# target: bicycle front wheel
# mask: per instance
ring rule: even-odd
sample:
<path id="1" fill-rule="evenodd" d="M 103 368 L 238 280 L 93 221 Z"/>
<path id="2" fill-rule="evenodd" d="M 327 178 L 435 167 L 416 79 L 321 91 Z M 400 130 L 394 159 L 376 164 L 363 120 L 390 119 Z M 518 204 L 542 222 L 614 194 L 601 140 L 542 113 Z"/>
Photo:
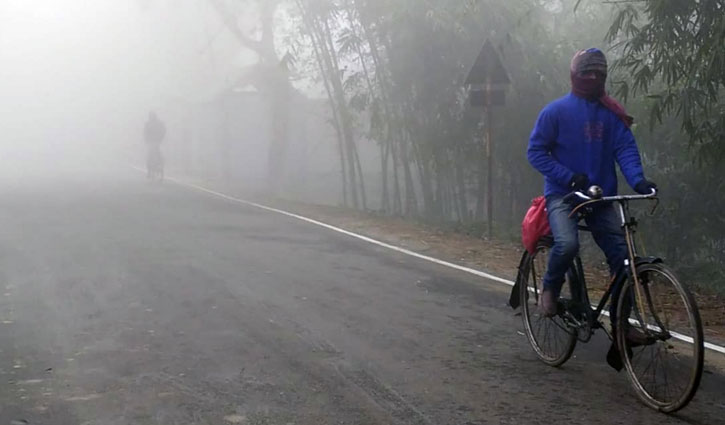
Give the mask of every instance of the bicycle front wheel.
<path id="1" fill-rule="evenodd" d="M 650 407 L 666 413 L 674 412 L 686 406 L 694 396 L 699 386 L 703 368 L 704 344 L 703 332 L 698 309 L 693 297 L 686 287 L 682 285 L 671 270 L 661 263 L 638 265 L 637 272 L 640 284 L 638 289 L 631 280 L 625 284 L 618 301 L 617 316 L 617 343 L 631 382 L 639 398 Z"/>
<path id="2" fill-rule="evenodd" d="M 576 332 L 567 325 L 559 315 L 549 318 L 544 316 L 539 309 L 539 304 L 542 288 L 543 279 L 548 261 L 549 253 L 552 243 L 550 239 L 543 239 L 539 244 L 535 253 L 529 257 L 523 266 L 523 279 L 520 286 L 520 296 L 522 308 L 522 318 L 527 338 L 538 357 L 546 364 L 557 367 L 566 362 L 572 354 L 577 342 Z M 568 293 L 568 284 L 562 291 Z"/>

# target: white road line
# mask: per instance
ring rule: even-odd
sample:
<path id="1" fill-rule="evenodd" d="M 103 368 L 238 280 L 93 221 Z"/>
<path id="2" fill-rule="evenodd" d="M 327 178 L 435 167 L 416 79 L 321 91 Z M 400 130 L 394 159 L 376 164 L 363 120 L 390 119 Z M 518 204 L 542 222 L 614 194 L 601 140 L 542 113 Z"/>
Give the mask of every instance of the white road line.
<path id="1" fill-rule="evenodd" d="M 165 177 L 165 179 L 173 182 L 181 186 L 197 190 L 203 192 L 237 203 L 250 206 L 290 217 L 328 229 L 343 234 L 401 253 L 437 264 L 491 280 L 510 286 L 514 286 L 515 282 L 474 269 L 462 266 L 432 257 L 420 254 L 410 250 L 383 242 L 324 223 L 316 220 L 275 208 L 237 198 L 209 189 L 173 178 Z M 704 343 L 705 348 L 724 354 L 725 354 L 725 347 L 720 346 L 709 342 Z M 688 336 L 673 332 L 673 336 L 680 340 L 691 343 L 693 342 L 693 338 Z M 137 167 L 132 167 L 138 170 L 143 170 Z M 602 313 L 608 316 L 607 312 Z"/>
<path id="2" fill-rule="evenodd" d="M 326 228 L 385 248 L 418 258 L 441 265 L 459 270 L 508 285 L 513 286 L 515 282 L 477 270 L 452 263 L 417 253 L 413 251 L 383 242 L 355 233 L 312 219 L 303 216 L 260 204 L 232 197 L 203 187 L 188 183 L 172 178 L 166 178 L 174 183 L 203 192 L 214 195 L 233 202 L 251 206 L 268 211 L 277 213 Z"/>

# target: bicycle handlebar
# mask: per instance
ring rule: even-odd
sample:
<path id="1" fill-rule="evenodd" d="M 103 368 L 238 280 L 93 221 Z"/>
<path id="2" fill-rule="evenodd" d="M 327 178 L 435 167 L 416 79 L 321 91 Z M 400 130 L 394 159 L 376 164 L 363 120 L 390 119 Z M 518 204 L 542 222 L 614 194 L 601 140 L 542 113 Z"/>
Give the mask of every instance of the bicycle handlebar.
<path id="1" fill-rule="evenodd" d="M 592 201 L 609 202 L 622 201 L 637 200 L 652 199 L 656 198 L 657 194 L 657 190 L 654 188 L 652 188 L 651 193 L 643 195 L 640 194 L 636 195 L 623 195 L 604 197 L 597 197 L 591 196 L 581 191 L 576 191 L 572 192 L 564 197 L 564 200 L 567 201 L 573 197 L 577 197 L 584 201 Z M 591 192 L 596 192 L 591 189 L 590 189 Z M 596 186 L 592 186 L 593 189 Z"/>

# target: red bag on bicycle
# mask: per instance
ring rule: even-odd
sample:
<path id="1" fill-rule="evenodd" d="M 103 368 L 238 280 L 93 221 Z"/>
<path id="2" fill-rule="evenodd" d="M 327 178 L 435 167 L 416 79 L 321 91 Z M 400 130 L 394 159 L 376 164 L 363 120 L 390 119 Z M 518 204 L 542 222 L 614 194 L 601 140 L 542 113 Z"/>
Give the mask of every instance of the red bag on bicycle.
<path id="1" fill-rule="evenodd" d="M 531 205 L 526 214 L 522 223 L 522 241 L 524 246 L 528 252 L 533 254 L 535 252 L 537 243 L 540 238 L 551 233 L 546 208 L 546 201 L 544 195 L 533 199 Z"/>

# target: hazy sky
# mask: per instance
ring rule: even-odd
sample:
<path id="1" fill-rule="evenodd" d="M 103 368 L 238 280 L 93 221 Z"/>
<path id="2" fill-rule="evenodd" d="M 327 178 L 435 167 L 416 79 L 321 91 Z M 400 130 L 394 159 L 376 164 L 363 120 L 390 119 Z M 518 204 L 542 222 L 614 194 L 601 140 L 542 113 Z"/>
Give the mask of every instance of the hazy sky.
<path id="1" fill-rule="evenodd" d="M 236 68 L 250 60 L 248 52 L 244 52 L 223 28 L 204 0 L 157 1 L 142 9 L 138 0 L 0 0 L 0 116 L 1 148 L 24 146 L 53 146 L 55 151 L 74 146 L 102 146 L 107 141 L 133 136 L 150 108 L 163 108 L 164 103 L 176 99 L 202 101 L 232 79 Z"/>

